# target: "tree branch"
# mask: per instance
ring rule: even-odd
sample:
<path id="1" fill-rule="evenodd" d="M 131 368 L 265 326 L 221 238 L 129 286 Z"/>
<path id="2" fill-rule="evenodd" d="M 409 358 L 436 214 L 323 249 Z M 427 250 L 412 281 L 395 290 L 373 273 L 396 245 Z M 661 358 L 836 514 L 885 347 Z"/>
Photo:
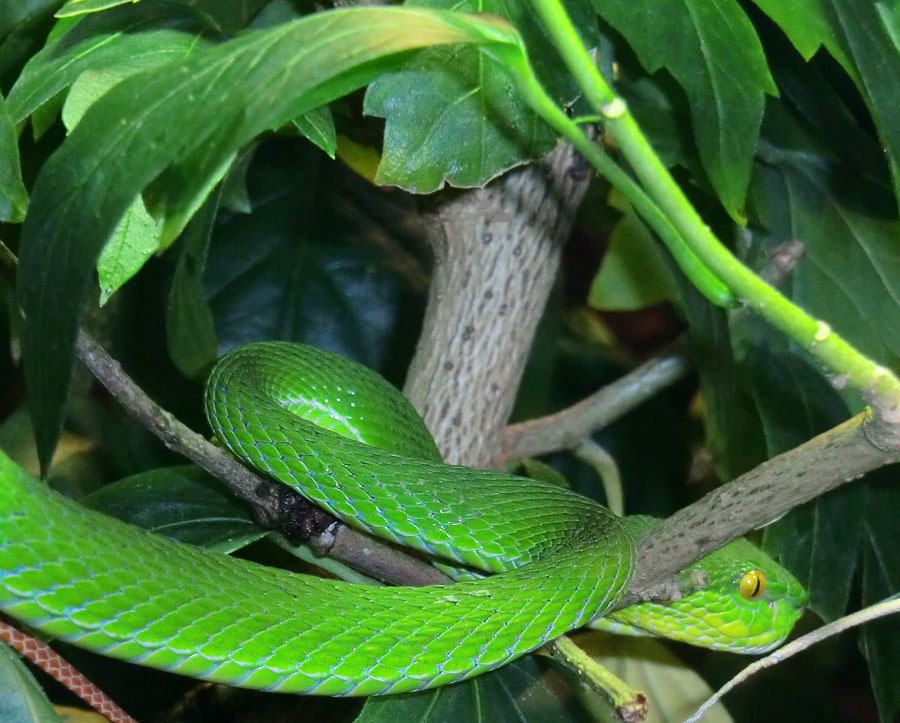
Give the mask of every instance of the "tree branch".
<path id="1" fill-rule="evenodd" d="M 582 158 L 569 144 L 562 144 L 542 162 L 516 170 L 481 189 L 474 189 L 453 197 L 434 212 L 429 229 L 435 262 L 423 330 L 403 391 L 423 417 L 446 461 L 480 468 L 497 468 L 503 464 L 502 439 L 537 326 L 556 275 L 562 246 L 568 236 L 572 219 L 591 177 Z"/>
<path id="2" fill-rule="evenodd" d="M 711 551 L 752 530 L 773 522 L 795 507 L 845 483 L 858 479 L 868 471 L 900 461 L 900 452 L 895 448 L 881 448 L 872 443 L 870 435 L 873 422 L 870 413 L 863 413 L 793 449 L 769 460 L 669 517 L 639 542 L 637 568 L 628 591 L 618 605 L 623 607 L 642 598 L 640 594 Z"/>
<path id="3" fill-rule="evenodd" d="M 662 389 L 684 377 L 692 367 L 680 343 L 668 352 L 645 363 L 617 380 L 577 403 L 556 413 L 506 427 L 503 437 L 503 459 L 544 455 L 556 451 L 572 449 L 594 432 L 611 423 L 655 395 Z"/>
<path id="4" fill-rule="evenodd" d="M 237 497 L 250 505 L 258 522 L 265 527 L 278 530 L 293 542 L 307 541 L 318 554 L 328 556 L 350 565 L 386 582 L 402 579 L 413 585 L 436 584 L 448 579 L 433 567 L 382 542 L 348 527 L 286 486 L 261 477 L 242 465 L 230 454 L 187 427 L 148 397 L 96 341 L 80 330 L 76 343 L 76 352 L 79 359 L 133 417 L 146 427 L 169 448 L 175 450 L 224 483 Z"/>
<path id="5" fill-rule="evenodd" d="M 126 411 L 162 441 L 166 447 L 183 455 L 227 486 L 235 496 L 247 503 L 261 526 L 279 531 L 291 542 L 307 542 L 319 555 L 332 557 L 385 582 L 412 585 L 442 584 L 449 581 L 448 577 L 428 564 L 389 545 L 345 525 L 286 486 L 261 477 L 242 465 L 231 455 L 189 428 L 150 398 L 103 348 L 80 328 L 76 340 L 76 356 Z M 0 240 L 0 275 L 12 286 L 15 282 L 16 257 L 4 243 Z"/>

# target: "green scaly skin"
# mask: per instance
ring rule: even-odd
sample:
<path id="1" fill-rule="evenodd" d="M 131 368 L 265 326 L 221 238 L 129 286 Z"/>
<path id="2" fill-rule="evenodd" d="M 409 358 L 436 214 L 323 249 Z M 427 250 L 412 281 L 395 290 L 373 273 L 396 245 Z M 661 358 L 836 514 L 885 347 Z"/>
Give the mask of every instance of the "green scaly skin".
<path id="1" fill-rule="evenodd" d="M 371 371 L 340 357 L 296 344 L 270 343 L 245 346 L 224 356 L 208 379 L 206 413 L 214 432 L 239 458 L 288 485 L 352 525 L 469 568 L 498 574 L 449 586 L 377 588 L 287 573 L 175 543 L 89 510 L 58 495 L 0 455 L 0 610 L 57 638 L 112 657 L 222 683 L 283 692 L 331 695 L 369 695 L 418 690 L 458 681 L 497 667 L 609 611 L 624 592 L 634 568 L 635 542 L 623 522 L 596 503 L 563 489 L 523 478 L 442 464 L 421 420 L 396 391 Z M 752 615 L 768 619 L 767 646 L 781 642 L 799 613 L 798 601 L 784 598 L 757 605 Z M 701 593 L 713 601 L 735 597 L 734 589 Z M 739 650 L 743 641 L 731 635 L 725 631 L 725 647 Z M 767 574 L 793 581 L 788 573 L 774 567 Z M 723 645 L 721 634 L 717 640 L 693 639 L 693 643 Z M 331 429 L 297 418 L 298 410 Z"/>

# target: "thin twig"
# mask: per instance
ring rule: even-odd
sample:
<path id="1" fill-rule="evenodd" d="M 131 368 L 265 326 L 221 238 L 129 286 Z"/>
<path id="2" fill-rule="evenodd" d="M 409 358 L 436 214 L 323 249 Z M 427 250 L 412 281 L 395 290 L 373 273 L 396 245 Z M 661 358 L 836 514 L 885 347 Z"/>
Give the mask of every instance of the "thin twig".
<path id="1" fill-rule="evenodd" d="M 573 453 L 580 460 L 592 466 L 600 478 L 604 492 L 607 507 L 616 515 L 621 516 L 625 515 L 625 507 L 621 476 L 616 462 L 612 455 L 591 439 L 587 438 L 574 448 Z"/>
<path id="2" fill-rule="evenodd" d="M 258 476 L 242 465 L 232 456 L 186 426 L 148 397 L 107 352 L 81 329 L 76 340 L 76 353 L 79 359 L 97 379 L 135 419 L 145 426 L 169 448 L 175 450 L 224 483 L 236 496 L 250 505 L 261 525 L 281 531 L 289 540 L 308 542 L 318 554 L 328 556 L 350 565 L 384 581 L 390 582 L 400 578 L 410 585 L 437 584 L 448 579 L 429 565 L 382 542 L 348 527 L 286 486 Z"/>
<path id="3" fill-rule="evenodd" d="M 690 717 L 684 723 L 695 723 L 717 702 L 726 694 L 758 672 L 776 665 L 821 641 L 867 622 L 900 612 L 900 596 L 894 596 L 829 623 L 798 638 L 769 655 L 750 664 L 718 690 Z"/>
<path id="4" fill-rule="evenodd" d="M 681 345 L 676 345 L 666 353 L 645 363 L 581 401 L 557 413 L 509 426 L 505 431 L 503 444 L 507 459 L 536 456 L 573 448 L 594 432 L 616 420 L 659 392 L 687 375 L 692 367 Z"/>

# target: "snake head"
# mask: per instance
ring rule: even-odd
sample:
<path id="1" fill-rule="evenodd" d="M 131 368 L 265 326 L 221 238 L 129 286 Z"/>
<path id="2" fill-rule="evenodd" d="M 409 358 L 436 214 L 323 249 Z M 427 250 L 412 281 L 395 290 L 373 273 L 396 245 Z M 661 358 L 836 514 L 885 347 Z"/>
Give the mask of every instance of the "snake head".
<path id="1" fill-rule="evenodd" d="M 764 653 L 779 646 L 783 642 L 802 613 L 807 601 L 806 591 L 793 575 L 750 542 L 740 539 L 705 557 L 681 573 L 679 579 L 702 580 L 701 584 L 678 600 L 645 602 L 633 605 L 610 615 L 602 623 L 592 622 L 591 627 L 632 635 L 656 635 L 707 648 L 752 654 Z"/>

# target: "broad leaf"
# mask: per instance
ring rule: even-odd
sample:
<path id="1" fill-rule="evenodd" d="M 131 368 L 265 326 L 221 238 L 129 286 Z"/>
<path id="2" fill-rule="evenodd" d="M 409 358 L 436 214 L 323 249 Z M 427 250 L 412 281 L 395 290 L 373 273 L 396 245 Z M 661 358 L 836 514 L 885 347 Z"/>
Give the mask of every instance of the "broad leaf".
<path id="1" fill-rule="evenodd" d="M 900 201 L 900 85 L 897 81 L 900 76 L 900 47 L 896 33 L 899 24 L 897 5 L 853 0 L 828 0 L 847 43 L 848 50 L 859 76 L 858 84 L 867 101 L 892 172 L 896 197 Z"/>
<path id="2" fill-rule="evenodd" d="M 778 552 L 782 561 L 804 583 L 811 598 L 810 607 L 827 620 L 842 615 L 849 599 L 858 552 L 860 505 L 854 503 L 856 487 L 844 487 L 794 511 L 789 517 L 766 528 L 766 544 L 774 552 Z M 846 419 L 847 410 L 835 392 L 804 360 L 789 352 L 777 352 L 759 345 L 751 350 L 749 367 L 752 371 L 751 389 L 765 432 L 768 456 L 773 457 L 802 443 Z"/>
<path id="3" fill-rule="evenodd" d="M 180 371 L 189 378 L 199 378 L 209 371 L 217 356 L 216 336 L 212 315 L 206 298 L 203 283 L 209 240 L 220 199 L 221 193 L 214 193 L 201 211 L 188 226 L 182 238 L 182 249 L 175 269 L 167 307 L 166 322 L 167 347 L 171 358 Z"/>
<path id="4" fill-rule="evenodd" d="M 4 99 L 0 95 L 0 221 L 19 223 L 24 218 L 28 200 L 27 192 L 23 184 L 15 129 L 7 111 Z"/>
<path id="5" fill-rule="evenodd" d="M 801 239 L 805 247 L 802 261 L 789 277 L 791 298 L 817 317 L 825 320 L 859 349 L 881 363 L 896 368 L 900 363 L 900 256 L 897 252 L 897 238 L 900 228 L 896 222 L 871 215 L 881 210 L 876 207 L 867 213 L 859 205 L 866 197 L 870 205 L 881 196 L 881 190 L 860 178 L 860 187 L 847 189 L 848 197 L 843 199 L 835 193 L 834 174 L 839 171 L 823 160 L 806 153 L 779 149 L 768 146 L 763 154 L 768 163 L 762 167 L 754 184 L 755 202 L 762 215 L 760 221 L 775 239 Z"/>
<path id="6" fill-rule="evenodd" d="M 293 123 L 303 135 L 321 149 L 333 159 L 337 148 L 337 133 L 331 113 L 326 105 L 294 118 Z"/>
<path id="7" fill-rule="evenodd" d="M 61 723 L 61 719 L 54 711 L 50 701 L 25 664 L 14 651 L 4 643 L 0 641 L 0 719 L 6 723 Z"/>
<path id="8" fill-rule="evenodd" d="M 818 317 L 826 320 L 857 347 L 879 362 L 896 368 L 900 360 L 900 339 L 896 328 L 900 321 L 900 256 L 896 253 L 899 227 L 888 189 L 864 175 L 848 177 L 848 167 L 815 155 L 814 146 L 786 114 L 772 112 L 767 121 L 766 134 L 779 144 L 764 143 L 761 155 L 763 159 L 753 185 L 751 210 L 760 229 L 751 238 L 765 250 L 786 239 L 799 239 L 803 245 L 803 255 L 781 282 L 785 292 Z M 862 605 L 871 604 L 897 591 L 896 518 L 890 511 L 900 505 L 895 470 L 888 469 L 836 490 L 796 510 L 766 531 L 766 543 L 780 549 L 782 559 L 809 589 L 811 608 L 828 621 L 843 614 L 854 598 L 862 573 Z M 758 323 L 742 323 L 744 344 L 756 339 L 755 351 L 748 356 L 753 373 L 750 385 L 766 432 L 768 456 L 782 452 L 845 419 L 850 409 L 862 408 L 858 395 L 820 377 L 796 348 Z M 883 721 L 891 720 L 900 707 L 900 663 L 896 651 L 897 620 L 890 619 L 860 631 Z M 759 343 L 767 337 L 771 352 L 765 352 Z"/>
<path id="9" fill-rule="evenodd" d="M 259 135 L 366 83 L 402 51 L 443 43 L 517 43 L 515 33 L 499 20 L 403 8 L 361 8 L 317 14 L 267 30 L 251 32 L 214 48 L 198 51 L 181 63 L 135 74 L 114 87 L 89 109 L 75 130 L 43 167 L 34 188 L 34 200 L 23 230 L 17 296 L 24 312 L 23 357 L 40 458 L 45 469 L 56 443 L 68 389 L 76 330 L 96 257 L 127 209 L 142 190 L 152 214 L 164 220 L 163 236 L 186 221 L 191 207 L 241 147 Z"/>
<path id="10" fill-rule="evenodd" d="M 878 484 L 865 489 L 865 523 L 862 536 L 863 558 L 862 601 L 865 606 L 900 593 L 900 547 L 896 543 L 896 511 L 900 506 L 900 488 L 896 470 L 877 475 L 880 480 Z M 868 661 L 871 680 L 882 722 L 895 721 L 900 714 L 900 647 L 897 643 L 900 638 L 900 616 L 895 615 L 867 624 L 860 633 L 860 646 Z"/>
<path id="11" fill-rule="evenodd" d="M 399 69 L 374 81 L 365 95 L 364 112 L 386 119 L 383 156 L 375 179 L 378 184 L 399 186 L 417 193 L 430 193 L 448 184 L 459 187 L 482 186 L 496 176 L 514 166 L 542 156 L 556 144 L 556 135 L 520 100 L 506 71 L 472 47 L 441 47 L 418 54 Z M 506 0 L 429 0 L 415 4 L 435 8 L 494 14 L 510 21 L 522 34 L 538 76 L 559 103 L 568 104 L 577 96 L 576 88 L 547 39 L 529 2 Z M 594 20 L 585 0 L 567 1 L 567 9 L 582 29 L 586 42 L 594 46 L 598 41 Z"/>
<path id="12" fill-rule="evenodd" d="M 630 686 L 648 695 L 649 714 L 643 723 L 663 723 L 686 720 L 713 692 L 708 683 L 670 651 L 663 641 L 648 637 L 632 637 L 592 631 L 578 637 L 578 642 L 594 660 Z M 595 720 L 621 720 L 615 717 L 602 717 L 612 705 L 599 696 L 580 694 L 587 708 L 594 713 Z M 703 716 L 704 723 L 731 723 L 732 719 L 721 701 Z"/>
<path id="13" fill-rule="evenodd" d="M 419 693 L 369 698 L 354 723 L 455 723 L 473 720 L 488 720 L 492 723 L 571 723 L 584 719 L 554 691 L 536 662 L 530 657 L 465 682 Z"/>
<path id="14" fill-rule="evenodd" d="M 117 226 L 97 261 L 97 267 L 100 289 L 99 304 L 104 305 L 113 293 L 137 273 L 144 264 L 159 247 L 160 224 L 148 214 L 142 199 L 138 198 L 126 212 Z"/>
<path id="15" fill-rule="evenodd" d="M 732 0 L 687 0 L 675 3 L 660 3 L 652 0 L 624 3 L 617 0 L 592 0 L 600 16 L 624 36 L 649 73 L 665 67 L 685 90 L 691 109 L 694 135 L 705 170 L 720 200 L 730 215 L 740 223 L 744 220 L 744 204 L 763 111 L 765 93 L 778 93 L 769 72 L 760 42 L 752 25 L 738 4 Z"/>
<path id="16" fill-rule="evenodd" d="M 182 59 L 198 48 L 208 47 L 211 42 L 198 35 L 200 29 L 193 15 L 180 7 L 142 4 L 83 18 L 56 37 L 27 63 L 8 98 L 10 113 L 15 123 L 19 123 L 71 86 L 86 71 L 108 70 L 119 81 L 129 74 Z M 94 94 L 89 100 L 94 101 L 98 94 Z"/>
<path id="17" fill-rule="evenodd" d="M 794 0 L 789 4 L 779 0 L 754 0 L 755 4 L 773 20 L 783 31 L 800 54 L 807 60 L 811 59 L 820 47 L 824 47 L 848 72 L 852 73 L 853 69 L 842 44 L 840 34 L 836 31 L 832 16 L 828 9 L 827 4 L 821 0 Z"/>
<path id="18" fill-rule="evenodd" d="M 805 585 L 810 597 L 810 608 L 828 622 L 846 613 L 850 601 L 856 602 L 853 592 L 862 576 L 861 605 L 870 605 L 900 591 L 900 553 L 896 544 L 896 511 L 900 505 L 900 492 L 896 470 L 887 469 L 872 475 L 866 480 L 841 487 L 793 511 L 786 517 L 766 529 L 765 543 Z M 752 367 L 767 379 L 754 379 L 754 390 L 766 431 L 771 456 L 786 451 L 807 438 L 840 422 L 846 417 L 846 410 L 835 392 L 798 357 L 786 354 L 772 355 L 755 354 Z M 869 662 L 870 676 L 883 721 L 891 721 L 900 710 L 900 662 L 896 642 L 900 633 L 900 620 L 893 616 L 860 628 L 860 644 Z"/>
<path id="19" fill-rule="evenodd" d="M 16 0 L 0 2 L 0 77 L 15 69 L 46 36 L 46 25 L 51 21 L 54 12 L 65 0 Z"/>
<path id="20" fill-rule="evenodd" d="M 206 292 L 215 321 L 220 352 L 245 342 L 269 339 L 299 340 L 348 355 L 400 382 L 413 350 L 412 333 L 420 328 L 425 288 L 413 289 L 393 264 L 409 242 L 399 227 L 405 206 L 392 207 L 394 195 L 375 189 L 336 164 L 324 163 L 321 154 L 296 142 L 279 139 L 260 145 L 247 176 L 253 210 L 250 214 L 224 215 L 213 230 L 206 273 Z M 400 246 L 392 254 L 378 244 L 378 229 L 373 234 L 372 223 L 357 210 L 367 205 L 380 207 L 380 230 Z"/>
<path id="21" fill-rule="evenodd" d="M 224 492 L 222 487 L 197 468 L 188 466 L 157 469 L 125 478 L 83 498 L 81 502 L 87 506 L 168 538 L 202 547 L 210 551 L 230 553 L 268 534 L 256 525 L 246 508 Z"/>

